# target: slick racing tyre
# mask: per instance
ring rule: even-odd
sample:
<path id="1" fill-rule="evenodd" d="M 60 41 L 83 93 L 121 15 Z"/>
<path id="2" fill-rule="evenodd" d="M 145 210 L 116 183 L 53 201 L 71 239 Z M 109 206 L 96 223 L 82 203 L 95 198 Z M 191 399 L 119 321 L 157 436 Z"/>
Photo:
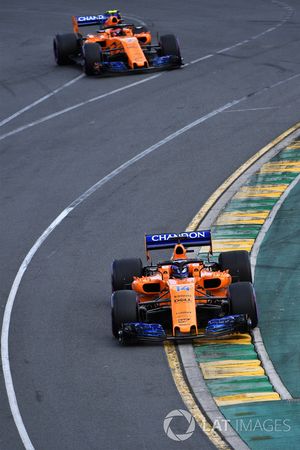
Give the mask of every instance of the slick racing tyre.
<path id="1" fill-rule="evenodd" d="M 138 322 L 137 301 L 136 293 L 133 291 L 125 290 L 113 292 L 111 301 L 112 311 L 112 333 L 114 337 L 118 338 L 118 333 L 123 323 L 134 322 Z"/>
<path id="2" fill-rule="evenodd" d="M 101 73 L 99 68 L 97 72 L 95 69 L 96 65 L 100 65 L 102 61 L 102 53 L 100 45 L 96 43 L 88 43 L 90 44 L 85 44 L 83 48 L 84 64 L 84 70 L 85 74 L 89 76 L 94 75 L 97 73 Z"/>
<path id="3" fill-rule="evenodd" d="M 169 35 L 164 35 L 160 37 L 160 43 L 159 41 L 160 47 L 160 56 L 165 56 L 169 55 L 177 57 L 181 60 L 181 55 L 179 45 L 176 37 L 172 34 L 167 34 Z"/>
<path id="4" fill-rule="evenodd" d="M 251 266 L 248 252 L 243 250 L 239 250 L 237 251 L 232 251 L 224 252 L 220 253 L 218 261 L 222 271 L 229 270 L 229 272 L 232 277 L 232 282 L 243 281 L 252 282 Z"/>
<path id="5" fill-rule="evenodd" d="M 143 267 L 142 262 L 140 258 L 128 258 L 126 259 L 114 260 L 112 264 L 112 272 L 111 276 L 112 286 L 112 291 L 122 290 L 126 290 L 131 289 L 131 285 L 134 276 L 141 277 L 143 272 Z"/>
<path id="6" fill-rule="evenodd" d="M 229 291 L 230 313 L 233 314 L 244 314 L 248 315 L 251 320 L 251 328 L 255 328 L 258 323 L 258 319 L 256 302 L 254 289 L 252 283 L 248 282 L 238 282 L 229 286 Z"/>
<path id="7" fill-rule="evenodd" d="M 72 60 L 70 56 L 78 54 L 79 50 L 79 46 L 78 37 L 75 33 L 70 33 L 66 34 L 60 34 L 56 35 L 53 41 L 53 47 L 55 60 L 58 65 L 63 65 L 72 64 Z"/>

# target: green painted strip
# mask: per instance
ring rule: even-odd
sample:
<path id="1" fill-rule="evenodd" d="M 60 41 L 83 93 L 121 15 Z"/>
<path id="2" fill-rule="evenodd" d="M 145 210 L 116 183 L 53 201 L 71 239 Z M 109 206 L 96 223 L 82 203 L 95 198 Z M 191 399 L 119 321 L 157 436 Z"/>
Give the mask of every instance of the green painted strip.
<path id="1" fill-rule="evenodd" d="M 299 161 L 300 159 L 300 149 L 291 149 L 288 147 L 287 149 L 283 150 L 277 159 L 278 160 L 284 160 L 295 161 Z"/>
<path id="2" fill-rule="evenodd" d="M 224 211 L 228 212 L 237 210 L 240 211 L 249 211 L 253 210 L 256 211 L 267 210 L 271 210 L 275 204 L 278 200 L 278 198 L 266 197 L 262 198 L 258 198 L 240 199 L 233 200 L 228 204 L 224 210 Z"/>
<path id="3" fill-rule="evenodd" d="M 257 359 L 257 355 L 252 344 L 247 345 L 229 344 L 209 344 L 211 345 L 206 345 L 195 347 L 196 359 L 199 362 L 204 362 L 220 360 L 250 360 Z"/>
<path id="4" fill-rule="evenodd" d="M 219 390 L 221 391 L 216 390 L 212 387 L 210 387 L 211 394 L 215 397 L 223 397 L 228 395 L 243 394 L 249 393 L 270 392 L 274 392 L 274 391 L 271 384 L 269 383 L 262 383 L 261 386 L 255 385 L 251 385 L 249 382 L 249 385 L 245 387 L 242 387 L 237 384 L 236 383 L 230 391 L 230 389 L 226 390 Z"/>
<path id="5" fill-rule="evenodd" d="M 246 185 L 249 186 L 261 185 L 266 184 L 272 185 L 283 184 L 290 184 L 293 180 L 298 174 L 295 172 L 289 172 L 281 173 L 283 172 L 265 173 L 261 173 L 259 172 L 253 176 Z"/>
<path id="6" fill-rule="evenodd" d="M 231 422 L 229 424 L 233 427 L 252 450 L 280 450 L 284 449 L 289 450 L 294 450 L 299 449 L 300 435 L 300 402 L 280 401 L 275 402 L 265 402 L 238 404 L 231 406 L 224 406 L 220 408 L 226 419 Z"/>
<path id="7" fill-rule="evenodd" d="M 268 382 L 269 380 L 267 376 L 268 375 L 263 375 L 259 376 L 243 376 L 231 377 L 213 380 L 208 380 L 205 382 L 209 385 L 212 385 L 216 387 L 220 385 L 225 385 L 223 386 L 229 385 L 229 386 L 236 382 L 240 384 L 252 382 L 255 383 Z"/>
<path id="8" fill-rule="evenodd" d="M 289 157 L 293 157 L 292 160 L 299 161 L 300 159 L 300 149 L 295 149 L 288 147 L 282 151 L 271 160 L 285 160 L 287 156 Z"/>
<path id="9" fill-rule="evenodd" d="M 212 234 L 214 237 L 214 239 L 227 239 L 231 238 L 246 239 L 255 239 L 257 236 L 261 227 L 260 225 L 224 225 L 222 226 L 216 226 L 212 228 Z"/>
<path id="10" fill-rule="evenodd" d="M 240 381 L 236 378 L 232 378 L 230 382 L 219 382 L 219 380 L 214 380 L 207 382 L 207 384 L 213 396 L 216 397 L 245 393 L 262 392 L 274 392 L 273 388 L 268 379 L 260 379 L 253 376 L 254 380 Z"/>

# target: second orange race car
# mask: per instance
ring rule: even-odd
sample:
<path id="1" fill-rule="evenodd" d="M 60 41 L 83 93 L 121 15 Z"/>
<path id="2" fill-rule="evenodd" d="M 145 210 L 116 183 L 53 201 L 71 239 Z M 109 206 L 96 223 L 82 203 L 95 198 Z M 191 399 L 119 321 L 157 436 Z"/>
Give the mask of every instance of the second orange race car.
<path id="1" fill-rule="evenodd" d="M 256 326 L 258 322 L 255 294 L 253 287 L 249 257 L 247 251 L 232 251 L 219 253 L 218 263 L 202 259 L 187 259 L 188 247 L 209 246 L 212 254 L 211 234 L 209 230 L 202 231 L 146 235 L 146 252 L 153 250 L 173 248 L 172 259 L 143 267 L 142 261 L 138 258 L 115 260 L 112 265 L 112 333 L 122 343 L 133 343 L 144 340 L 164 341 L 170 339 L 183 339 L 206 338 L 226 335 L 238 331 L 246 331 Z M 205 332 L 200 330 L 205 327 Z"/>
<path id="2" fill-rule="evenodd" d="M 65 65 L 79 62 L 83 67 L 86 75 L 106 75 L 116 73 L 135 73 L 179 68 L 183 63 L 177 38 L 172 33 L 160 37 L 157 45 L 153 45 L 151 33 L 143 26 L 138 26 L 131 24 L 124 24 L 119 10 L 110 10 L 103 14 L 84 16 L 72 16 L 73 33 L 57 34 L 54 39 L 53 44 L 55 60 L 58 65 Z M 80 27 L 95 26 L 99 28 L 84 37 L 79 31 Z"/>

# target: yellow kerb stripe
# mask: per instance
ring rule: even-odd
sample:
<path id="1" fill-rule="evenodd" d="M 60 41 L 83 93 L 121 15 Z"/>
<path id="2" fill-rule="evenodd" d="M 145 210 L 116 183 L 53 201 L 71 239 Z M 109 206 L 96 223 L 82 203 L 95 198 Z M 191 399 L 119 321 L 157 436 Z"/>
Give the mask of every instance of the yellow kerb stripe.
<path id="1" fill-rule="evenodd" d="M 286 150 L 295 149 L 300 149 L 300 142 L 296 142 L 296 143 L 289 145 L 286 149 Z M 284 149 L 283 152 L 285 151 Z"/>
<path id="2" fill-rule="evenodd" d="M 273 401 L 280 400 L 279 394 L 275 392 L 262 392 L 258 393 L 247 393 L 217 397 L 213 397 L 218 406 L 222 406 L 253 402 L 268 401 Z"/>
<path id="3" fill-rule="evenodd" d="M 250 186 L 246 186 L 242 188 L 237 192 L 233 198 L 236 199 L 248 198 L 265 197 L 276 197 L 274 198 L 280 197 L 289 185 L 287 184 L 282 184 L 280 185 L 266 185 Z"/>
<path id="4" fill-rule="evenodd" d="M 259 172 L 260 173 L 270 173 L 275 172 L 273 173 L 284 172 L 296 172 L 296 173 L 300 172 L 300 161 L 276 161 L 274 162 L 270 162 L 263 165 Z"/>
<path id="5" fill-rule="evenodd" d="M 297 166 L 299 167 L 300 165 L 300 161 L 292 161 L 288 160 L 282 161 L 282 160 L 280 161 L 273 161 L 266 163 L 262 166 L 262 168 L 267 167 L 274 167 L 283 168 Z"/>
<path id="6" fill-rule="evenodd" d="M 261 225 L 266 221 L 264 219 L 254 218 L 233 218 L 230 220 L 229 218 L 225 218 L 225 220 L 221 220 L 224 219 L 221 217 L 219 221 L 218 219 L 217 225 L 244 225 L 248 224 Z"/>
<path id="7" fill-rule="evenodd" d="M 256 359 L 248 360 L 230 359 L 226 359 L 228 360 L 222 360 L 212 361 L 206 362 L 201 364 L 205 365 L 205 367 L 221 367 L 219 368 L 226 367 L 236 367 L 236 366 L 240 367 L 244 366 L 247 367 L 260 366 L 261 364 L 260 360 Z"/>
<path id="8" fill-rule="evenodd" d="M 215 224 L 216 225 L 242 224 L 263 224 L 265 220 L 268 216 L 270 212 L 268 209 L 264 211 L 240 211 L 226 212 L 220 215 Z"/>
<path id="9" fill-rule="evenodd" d="M 250 251 L 254 243 L 254 239 L 246 239 L 242 240 L 213 240 L 213 250 L 214 252 L 218 252 L 235 249 L 244 250 Z"/>
<path id="10" fill-rule="evenodd" d="M 214 379 L 230 377 L 253 376 L 258 376 L 265 375 L 264 369 L 260 365 L 260 361 L 255 359 L 256 360 L 245 360 L 247 361 L 235 360 L 213 361 L 203 363 L 199 363 L 205 379 Z"/>
<path id="11" fill-rule="evenodd" d="M 238 191 L 241 192 L 250 193 L 258 191 L 261 192 L 268 192 L 272 191 L 279 192 L 284 192 L 284 191 L 289 185 L 290 184 L 282 183 L 284 184 L 272 185 L 262 185 L 248 186 L 244 186 Z"/>

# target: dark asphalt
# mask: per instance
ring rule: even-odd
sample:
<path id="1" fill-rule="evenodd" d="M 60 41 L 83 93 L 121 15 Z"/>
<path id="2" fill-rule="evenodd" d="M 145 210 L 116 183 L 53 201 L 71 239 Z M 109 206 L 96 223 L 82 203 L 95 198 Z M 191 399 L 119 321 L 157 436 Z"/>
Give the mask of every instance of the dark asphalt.
<path id="1" fill-rule="evenodd" d="M 24 276 L 13 311 L 10 336 L 11 370 L 21 413 L 35 450 L 81 450 L 96 449 L 115 450 L 164 448 L 209 449 L 213 447 L 199 429 L 182 445 L 165 437 L 162 426 L 165 415 L 171 410 L 185 407 L 174 385 L 163 349 L 156 346 L 121 348 L 110 337 L 109 296 L 109 271 L 112 258 L 143 255 L 143 233 L 183 230 L 207 198 L 233 171 L 264 145 L 299 120 L 299 98 L 300 76 L 282 84 L 275 84 L 300 73 L 299 42 L 300 4 L 295 0 L 287 0 L 295 12 L 290 19 L 274 30 L 222 54 L 216 51 L 256 36 L 280 23 L 290 11 L 283 2 L 267 0 L 208 0 L 184 2 L 132 0 L 123 5 L 120 1 L 100 3 L 102 8 L 119 8 L 128 16 L 138 17 L 161 34 L 175 31 L 179 37 L 185 62 L 213 53 L 211 58 L 176 71 L 164 73 L 153 80 L 69 112 L 15 134 L 0 141 L 1 307 L 3 311 L 13 280 L 24 257 L 38 237 L 67 205 L 106 174 L 135 155 L 179 129 L 231 101 L 249 95 L 248 99 L 224 113 L 217 115 L 165 145 L 108 183 L 74 211 L 56 230 L 37 253 Z M 43 3 L 33 0 L 14 0 L 1 6 L 0 30 L 1 40 L 0 116 L 2 120 L 80 74 L 79 67 L 55 67 L 51 51 L 52 37 L 57 33 L 71 30 L 71 14 L 95 13 L 95 3 L 74 1 Z M 146 78 L 146 75 L 103 79 L 84 78 L 0 128 L 0 136 L 77 103 Z M 3 380 L 0 384 L 0 449 L 17 450 L 22 448 L 7 402 Z"/>

